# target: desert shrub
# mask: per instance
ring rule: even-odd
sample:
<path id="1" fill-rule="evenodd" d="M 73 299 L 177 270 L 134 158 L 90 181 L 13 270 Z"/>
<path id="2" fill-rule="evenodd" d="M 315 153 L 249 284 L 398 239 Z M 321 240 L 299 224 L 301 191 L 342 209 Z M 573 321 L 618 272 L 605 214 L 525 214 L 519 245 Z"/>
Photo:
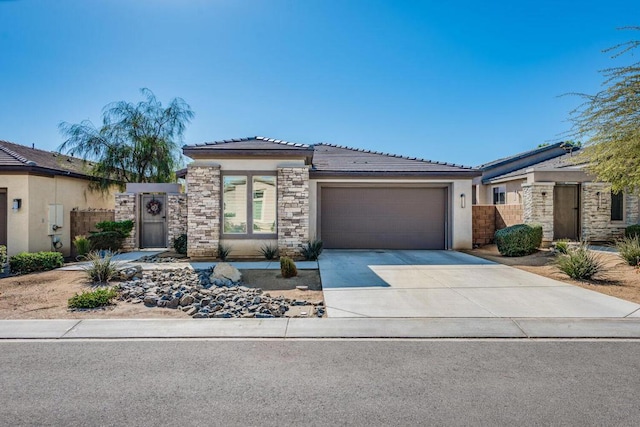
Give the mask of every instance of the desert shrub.
<path id="1" fill-rule="evenodd" d="M 64 265 L 64 260 L 62 254 L 58 252 L 43 252 L 29 253 L 23 252 L 11 257 L 9 260 L 9 265 L 12 273 L 23 274 L 41 271 L 46 271 L 61 267 Z"/>
<path id="2" fill-rule="evenodd" d="M 603 263 L 598 255 L 588 249 L 587 243 L 581 243 L 578 247 L 570 248 L 566 254 L 558 257 L 555 262 L 558 269 L 566 274 L 570 277 L 577 280 L 583 280 L 590 279 L 601 271 L 603 267 Z"/>
<path id="3" fill-rule="evenodd" d="M 272 260 L 276 258 L 278 254 L 278 250 L 277 246 L 270 244 L 264 244 L 260 249 L 260 251 L 263 256 L 266 260 Z"/>
<path id="4" fill-rule="evenodd" d="M 173 246 L 175 251 L 180 254 L 186 255 L 187 253 L 187 234 L 181 234 L 181 235 L 175 238 L 174 237 Z"/>
<path id="5" fill-rule="evenodd" d="M 227 245 L 220 243 L 218 245 L 218 258 L 223 261 L 226 261 L 231 251 L 231 247 Z"/>
<path id="6" fill-rule="evenodd" d="M 322 252 L 323 248 L 323 242 L 317 238 L 313 240 L 309 241 L 304 245 L 302 247 L 302 254 L 305 259 L 310 261 L 314 261 L 318 259 L 318 258 Z"/>
<path id="7" fill-rule="evenodd" d="M 85 235 L 79 235 L 74 237 L 73 243 L 76 249 L 77 256 L 82 257 L 86 255 L 91 249 L 91 242 Z"/>
<path id="8" fill-rule="evenodd" d="M 6 246 L 2 245 L 0 245 L 0 273 L 4 273 L 4 266 L 7 260 L 7 255 Z"/>
<path id="9" fill-rule="evenodd" d="M 562 239 L 555 242 L 554 243 L 554 248 L 556 252 L 556 253 L 563 254 L 567 254 L 567 253 L 569 249 L 569 240 Z"/>
<path id="10" fill-rule="evenodd" d="M 68 308 L 77 308 L 82 309 L 95 308 L 107 305 L 111 303 L 111 300 L 117 296 L 117 291 L 111 287 L 106 289 L 98 289 L 94 291 L 84 292 L 80 294 L 76 294 L 68 300 Z"/>
<path id="11" fill-rule="evenodd" d="M 640 236 L 640 224 L 632 224 L 634 225 L 627 226 L 625 229 L 624 236 L 628 238 L 631 238 L 635 236 Z"/>
<path id="12" fill-rule="evenodd" d="M 101 250 L 118 251 L 122 246 L 124 239 L 120 232 L 112 231 L 107 231 L 105 232 L 95 232 L 91 234 L 88 238 L 90 242 L 91 248 L 95 250 Z"/>
<path id="13" fill-rule="evenodd" d="M 297 270 L 296 266 L 294 262 L 291 258 L 287 257 L 281 257 L 280 262 L 281 274 L 283 278 L 289 278 L 297 276 Z"/>
<path id="14" fill-rule="evenodd" d="M 534 253 L 540 246 L 542 242 L 542 226 L 538 225 L 518 224 L 496 231 L 495 236 L 495 241 L 499 251 L 503 256 L 514 257 L 528 255 Z"/>
<path id="15" fill-rule="evenodd" d="M 110 253 L 104 254 L 97 252 L 90 252 L 86 257 L 89 263 L 88 265 L 83 268 L 89 278 L 95 283 L 106 283 L 118 274 L 120 268 L 120 264 L 113 260 L 113 254 Z"/>
<path id="16" fill-rule="evenodd" d="M 633 266 L 637 266 L 640 261 L 640 236 L 636 235 L 632 237 L 626 237 L 621 239 L 616 242 L 616 247 L 619 252 L 620 257 L 624 259 L 629 265 Z"/>

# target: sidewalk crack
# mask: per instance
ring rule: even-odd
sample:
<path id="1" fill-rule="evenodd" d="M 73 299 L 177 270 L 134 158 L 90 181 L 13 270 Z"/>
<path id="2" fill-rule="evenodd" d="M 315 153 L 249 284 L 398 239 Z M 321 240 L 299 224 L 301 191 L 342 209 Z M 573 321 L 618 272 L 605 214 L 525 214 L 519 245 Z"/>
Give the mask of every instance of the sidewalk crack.
<path id="1" fill-rule="evenodd" d="M 64 334 L 57 338 L 60 339 L 64 339 L 66 335 L 78 326 L 82 321 L 83 320 L 78 320 L 74 325 L 67 329 L 67 330 Z"/>
<path id="2" fill-rule="evenodd" d="M 622 318 L 626 318 L 640 311 L 640 307 L 638 308 L 627 315 L 626 315 Z"/>
<path id="3" fill-rule="evenodd" d="M 514 318 L 510 318 L 510 319 L 516 326 L 524 335 L 527 338 L 531 338 L 529 335 L 521 326 Z"/>

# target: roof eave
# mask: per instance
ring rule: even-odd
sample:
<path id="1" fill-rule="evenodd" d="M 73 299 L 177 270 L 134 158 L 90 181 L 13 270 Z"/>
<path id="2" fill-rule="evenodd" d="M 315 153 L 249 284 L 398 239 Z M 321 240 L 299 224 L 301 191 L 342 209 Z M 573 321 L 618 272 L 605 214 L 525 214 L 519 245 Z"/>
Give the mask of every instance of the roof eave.
<path id="1" fill-rule="evenodd" d="M 271 150 L 249 149 L 217 149 L 213 147 L 183 147 L 183 154 L 193 159 L 214 158 L 298 158 L 311 159 L 314 152 L 312 148 L 284 149 Z"/>
<path id="2" fill-rule="evenodd" d="M 309 178 L 332 177 L 334 178 L 341 177 L 349 178 L 354 177 L 389 178 L 423 178 L 446 179 L 469 179 L 481 175 L 481 171 L 473 170 L 449 171 L 433 171 L 429 172 L 421 171 L 335 171 L 324 170 L 320 171 L 311 169 Z"/>

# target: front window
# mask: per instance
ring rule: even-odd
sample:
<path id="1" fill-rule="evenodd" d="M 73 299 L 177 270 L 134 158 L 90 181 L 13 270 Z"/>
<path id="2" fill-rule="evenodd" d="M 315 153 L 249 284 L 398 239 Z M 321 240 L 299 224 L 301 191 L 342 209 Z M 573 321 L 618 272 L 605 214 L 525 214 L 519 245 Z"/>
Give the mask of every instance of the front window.
<path id="1" fill-rule="evenodd" d="M 624 206 L 623 199 L 623 192 L 616 193 L 611 192 L 611 221 L 622 221 L 624 215 L 623 204 Z"/>
<path id="2" fill-rule="evenodd" d="M 506 190 L 504 186 L 500 187 L 494 187 L 493 190 L 493 203 L 494 205 L 501 204 L 505 204 L 506 202 Z"/>
<path id="3" fill-rule="evenodd" d="M 223 233 L 229 235 L 267 235 L 276 233 L 276 216 L 277 208 L 276 177 L 272 175 L 227 175 L 223 177 Z M 247 199 L 251 194 L 251 200 Z"/>

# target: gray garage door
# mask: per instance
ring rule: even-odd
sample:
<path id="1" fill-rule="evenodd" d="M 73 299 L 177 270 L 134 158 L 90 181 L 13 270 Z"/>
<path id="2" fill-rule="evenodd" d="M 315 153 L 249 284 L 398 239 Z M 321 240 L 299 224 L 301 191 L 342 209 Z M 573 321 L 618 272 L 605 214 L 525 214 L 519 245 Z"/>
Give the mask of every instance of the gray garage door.
<path id="1" fill-rule="evenodd" d="M 369 187 L 322 187 L 321 192 L 320 225 L 321 238 L 326 248 L 363 249 L 446 249 L 446 232 L 447 188 L 391 188 Z"/>

